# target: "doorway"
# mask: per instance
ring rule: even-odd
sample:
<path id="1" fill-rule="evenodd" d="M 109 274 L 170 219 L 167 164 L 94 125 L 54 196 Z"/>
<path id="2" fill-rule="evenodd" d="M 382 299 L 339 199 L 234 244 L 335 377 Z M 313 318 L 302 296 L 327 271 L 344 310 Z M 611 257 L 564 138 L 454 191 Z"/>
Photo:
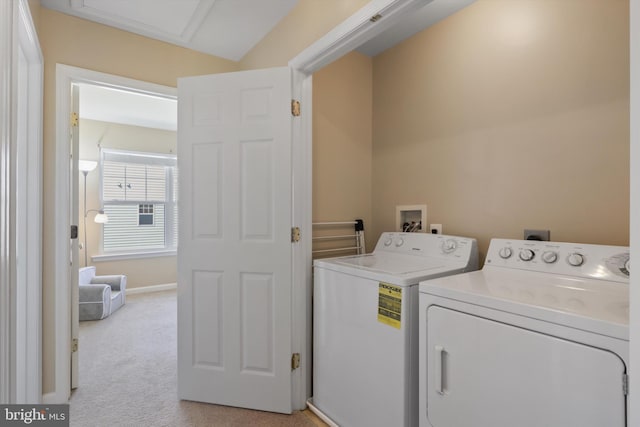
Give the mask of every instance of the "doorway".
<path id="1" fill-rule="evenodd" d="M 71 247 L 73 266 L 69 266 L 69 231 L 68 226 L 74 213 L 77 219 L 79 210 L 78 197 L 79 172 L 77 162 L 72 162 L 73 168 L 56 167 L 55 182 L 56 187 L 62 196 L 56 198 L 54 239 L 56 245 L 54 277 L 55 283 L 69 284 L 61 287 L 55 296 L 55 312 L 53 328 L 55 332 L 55 348 L 54 359 L 56 383 L 55 391 L 43 397 L 46 402 L 65 402 L 69 399 L 71 387 L 71 370 L 69 345 L 72 341 L 72 326 L 75 325 L 77 332 L 78 318 L 72 319 L 70 315 L 74 306 L 72 299 L 72 290 L 77 288 L 77 271 L 80 264 L 78 240 L 72 240 Z M 71 88 L 75 85 L 91 85 L 143 95 L 175 100 L 177 95 L 176 90 L 173 88 L 74 67 L 58 64 L 56 68 L 56 124 L 56 164 L 61 165 L 69 164 L 69 156 L 70 148 L 75 148 L 74 158 L 78 158 L 78 144 L 69 144 L 70 126 L 69 115 L 72 111 L 72 103 Z M 69 185 L 75 185 L 75 189 L 68 192 Z"/>
<path id="2" fill-rule="evenodd" d="M 78 196 L 73 198 L 71 209 L 77 211 L 78 237 L 78 256 L 72 272 L 72 279 L 78 276 L 77 269 L 89 266 L 95 267 L 97 275 L 126 275 L 127 293 L 133 293 L 176 288 L 177 196 L 176 146 L 177 142 L 177 99 L 134 91 L 124 87 L 117 88 L 91 83 L 73 83 L 73 95 L 77 93 L 78 121 L 74 128 L 73 148 L 80 170 L 71 186 Z M 74 288 L 72 307 L 72 339 L 79 339 L 78 352 L 83 348 L 77 323 L 77 299 L 82 305 L 88 297 L 80 286 L 78 299 Z M 72 389 L 80 385 L 77 354 L 72 354 Z M 110 311 L 102 315 L 117 314 L 112 306 Z M 81 316 L 79 320 L 92 320 Z"/>

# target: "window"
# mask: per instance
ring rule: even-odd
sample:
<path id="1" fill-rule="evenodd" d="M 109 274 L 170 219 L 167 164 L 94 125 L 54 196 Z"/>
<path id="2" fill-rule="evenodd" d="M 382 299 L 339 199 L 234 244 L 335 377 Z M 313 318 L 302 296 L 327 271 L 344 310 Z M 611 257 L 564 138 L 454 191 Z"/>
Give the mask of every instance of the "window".
<path id="1" fill-rule="evenodd" d="M 170 250 L 175 250 L 177 245 L 177 175 L 176 156 L 111 150 L 103 150 L 101 166 L 102 170 L 101 200 L 110 221 L 103 226 L 103 253 L 128 253 Z"/>
<path id="2" fill-rule="evenodd" d="M 154 221 L 153 210 L 154 204 L 140 204 L 139 206 L 138 225 L 153 225 Z"/>

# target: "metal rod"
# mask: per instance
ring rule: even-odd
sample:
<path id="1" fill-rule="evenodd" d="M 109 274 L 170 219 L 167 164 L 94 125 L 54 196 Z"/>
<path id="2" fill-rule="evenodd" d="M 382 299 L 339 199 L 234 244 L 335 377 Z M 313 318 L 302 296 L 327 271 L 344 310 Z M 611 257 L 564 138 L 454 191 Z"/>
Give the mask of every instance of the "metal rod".
<path id="1" fill-rule="evenodd" d="M 320 253 L 333 252 L 342 251 L 353 250 L 357 250 L 360 248 L 358 247 L 346 247 L 344 248 L 329 249 L 323 250 L 316 250 L 311 252 L 314 253 Z"/>
<path id="2" fill-rule="evenodd" d="M 341 235 L 339 236 L 321 236 L 313 237 L 312 240 L 320 240 L 339 239 L 351 239 L 359 237 L 356 235 Z"/>
<path id="3" fill-rule="evenodd" d="M 324 222 L 312 223 L 313 226 L 317 225 L 321 226 L 326 225 L 354 225 L 358 222 L 354 221 L 349 221 L 351 222 Z"/>
<path id="4" fill-rule="evenodd" d="M 86 222 L 87 214 L 86 203 L 87 185 L 86 183 L 87 179 L 88 171 L 82 171 L 84 178 L 84 187 L 83 210 L 84 215 L 83 220 L 83 225 L 84 247 L 84 266 L 87 267 L 87 233 Z"/>

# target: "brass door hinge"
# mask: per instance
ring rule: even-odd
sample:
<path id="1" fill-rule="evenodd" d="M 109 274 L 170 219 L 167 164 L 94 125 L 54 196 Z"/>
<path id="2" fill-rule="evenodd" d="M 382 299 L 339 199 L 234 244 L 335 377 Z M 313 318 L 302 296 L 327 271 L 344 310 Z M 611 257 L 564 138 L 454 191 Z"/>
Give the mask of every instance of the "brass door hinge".
<path id="1" fill-rule="evenodd" d="M 292 355 L 291 362 L 291 366 L 292 370 L 299 368 L 300 364 L 300 354 L 298 353 L 293 353 Z"/>
<path id="2" fill-rule="evenodd" d="M 72 112 L 70 118 L 70 123 L 72 127 L 77 127 L 78 125 L 78 115 L 76 112 Z"/>
<path id="3" fill-rule="evenodd" d="M 298 227 L 292 227 L 291 232 L 291 240 L 294 244 L 295 243 L 299 242 L 301 237 L 300 228 Z"/>
<path id="4" fill-rule="evenodd" d="M 292 100 L 291 103 L 291 112 L 294 117 L 296 117 L 300 116 L 301 112 L 300 111 L 300 102 L 296 100 Z"/>
<path id="5" fill-rule="evenodd" d="M 78 338 L 73 338 L 72 341 L 72 346 L 71 350 L 73 354 L 74 353 L 78 351 Z"/>

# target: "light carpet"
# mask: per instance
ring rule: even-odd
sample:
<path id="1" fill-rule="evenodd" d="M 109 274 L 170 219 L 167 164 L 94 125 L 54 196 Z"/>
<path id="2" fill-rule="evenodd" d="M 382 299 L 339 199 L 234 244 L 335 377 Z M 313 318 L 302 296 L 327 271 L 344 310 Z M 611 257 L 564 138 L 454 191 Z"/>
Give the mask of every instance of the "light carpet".
<path id="1" fill-rule="evenodd" d="M 326 425 L 308 410 L 286 415 L 187 401 L 180 401 L 177 396 L 176 290 L 152 293 L 129 295 L 125 306 L 106 319 L 98 321 L 80 322 L 80 373 L 79 388 L 73 392 L 70 402 L 70 426 L 137 426 L 282 426 L 309 427 Z"/>

